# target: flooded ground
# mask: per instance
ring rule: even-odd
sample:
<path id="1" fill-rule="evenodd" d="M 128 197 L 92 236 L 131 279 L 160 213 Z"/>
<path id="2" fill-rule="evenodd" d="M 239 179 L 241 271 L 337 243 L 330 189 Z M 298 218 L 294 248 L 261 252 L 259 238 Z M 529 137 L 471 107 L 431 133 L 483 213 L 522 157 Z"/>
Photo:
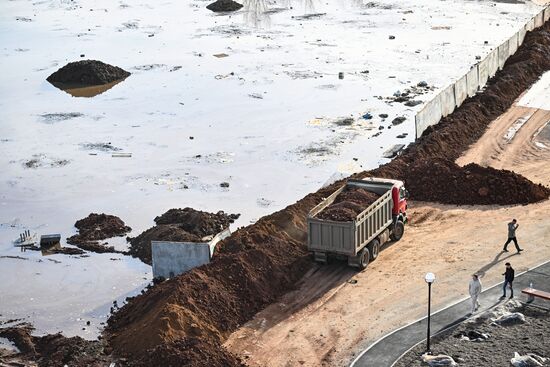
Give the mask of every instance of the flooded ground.
<path id="1" fill-rule="evenodd" d="M 334 178 L 383 163 L 382 153 L 394 145 L 414 140 L 414 115 L 422 106 L 409 107 L 384 100 L 424 80 L 431 88 L 414 99 L 425 103 L 438 90 L 464 74 L 476 60 L 508 38 L 541 8 L 531 3 L 476 1 L 386 1 L 372 2 L 348 0 L 327 3 L 315 1 L 245 1 L 242 10 L 229 15 L 217 15 L 205 9 L 208 2 L 191 0 L 157 2 L 121 1 L 16 0 L 0 4 L 0 66 L 4 72 L 0 89 L 0 270 L 3 280 L 0 284 L 0 320 L 23 318 L 33 323 L 40 332 L 54 332 L 95 337 L 113 302 L 140 291 L 151 279 L 150 267 L 123 255 L 92 254 L 88 257 L 53 255 L 44 258 L 38 251 L 21 253 L 11 243 L 25 228 L 40 234 L 61 233 L 63 239 L 74 233 L 73 222 L 95 211 L 119 216 L 134 229 L 133 236 L 152 225 L 152 218 L 170 208 L 190 206 L 202 210 L 241 213 L 237 226 L 245 225 L 292 202 Z M 47 77 L 67 62 L 94 58 L 120 67 L 132 73 L 126 80 L 101 88 L 61 90 L 46 82 Z M 407 119 L 397 126 L 391 122 L 400 115 Z M 126 247 L 121 237 L 113 243 L 119 249 Z"/>

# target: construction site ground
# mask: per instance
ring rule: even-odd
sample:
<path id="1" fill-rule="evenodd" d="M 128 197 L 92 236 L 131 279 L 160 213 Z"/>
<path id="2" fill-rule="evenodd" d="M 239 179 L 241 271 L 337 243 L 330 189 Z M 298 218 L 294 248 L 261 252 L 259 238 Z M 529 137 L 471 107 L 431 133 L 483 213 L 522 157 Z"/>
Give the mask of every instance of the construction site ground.
<path id="1" fill-rule="evenodd" d="M 518 273 L 550 259 L 550 228 L 548 224 L 549 200 L 538 203 L 521 206 L 456 206 L 411 201 L 408 214 L 410 218 L 404 237 L 398 242 L 388 244 L 366 271 L 358 272 L 341 261 L 316 267 L 303 278 L 295 290 L 261 312 L 231 335 L 224 345 L 251 366 L 347 366 L 357 354 L 382 336 L 425 315 L 426 309 L 427 288 L 423 279 L 425 272 L 434 272 L 437 277 L 432 296 L 434 311 L 467 297 L 469 277 L 475 272 L 481 275 L 484 286 L 489 287 L 501 281 L 505 262 L 510 262 Z M 516 105 L 491 123 L 484 136 L 456 161 L 461 166 L 473 162 L 486 166 L 514 171 L 538 183 L 550 186 L 550 125 L 550 111 Z M 520 224 L 517 234 L 520 245 L 525 251 L 518 256 L 512 243 L 507 254 L 501 251 L 507 236 L 507 223 L 514 217 Z"/>

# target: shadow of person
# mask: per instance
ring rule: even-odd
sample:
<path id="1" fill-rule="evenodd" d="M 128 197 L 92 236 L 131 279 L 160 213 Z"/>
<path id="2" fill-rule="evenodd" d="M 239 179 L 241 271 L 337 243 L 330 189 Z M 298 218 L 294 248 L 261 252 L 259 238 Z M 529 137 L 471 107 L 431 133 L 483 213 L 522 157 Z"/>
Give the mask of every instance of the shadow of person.
<path id="1" fill-rule="evenodd" d="M 515 255 L 502 251 L 501 252 L 497 254 L 491 262 L 485 265 L 475 272 L 481 278 L 485 275 L 487 271 L 499 263 L 502 262 L 507 259 Z M 502 256 L 506 254 L 508 255 L 503 257 Z"/>

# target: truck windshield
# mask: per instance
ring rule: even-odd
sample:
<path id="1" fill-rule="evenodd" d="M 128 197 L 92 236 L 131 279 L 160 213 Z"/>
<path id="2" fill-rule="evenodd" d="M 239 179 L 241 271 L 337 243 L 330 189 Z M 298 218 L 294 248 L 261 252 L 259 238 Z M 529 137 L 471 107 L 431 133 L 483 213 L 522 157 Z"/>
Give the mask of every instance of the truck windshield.
<path id="1" fill-rule="evenodd" d="M 404 187 L 401 187 L 399 191 L 400 195 L 400 199 L 405 199 L 406 197 L 406 191 Z"/>

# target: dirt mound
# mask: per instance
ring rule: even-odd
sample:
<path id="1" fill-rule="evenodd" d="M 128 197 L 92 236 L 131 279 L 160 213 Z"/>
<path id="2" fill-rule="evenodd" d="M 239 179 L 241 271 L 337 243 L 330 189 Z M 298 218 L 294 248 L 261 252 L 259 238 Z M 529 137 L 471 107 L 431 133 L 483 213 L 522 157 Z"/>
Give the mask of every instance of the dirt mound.
<path id="1" fill-rule="evenodd" d="M 172 366 L 203 367 L 244 367 L 240 360 L 228 352 L 218 344 L 214 344 L 208 341 L 201 340 L 198 338 L 184 338 L 173 342 L 160 345 L 156 347 L 139 360 L 128 364 L 128 367 Z"/>
<path id="2" fill-rule="evenodd" d="M 105 334 L 116 353 L 136 359 L 145 357 L 160 345 L 191 337 L 212 342 L 212 349 L 200 350 L 196 344 L 182 344 L 181 348 L 190 349 L 184 353 L 204 353 L 220 355 L 217 345 L 233 331 L 283 294 L 291 290 L 312 264 L 306 245 L 307 234 L 306 219 L 309 211 L 343 183 L 337 182 L 280 211 L 260 219 L 256 224 L 240 229 L 222 243 L 212 262 L 153 287 L 145 293 L 132 299 L 109 319 Z M 504 70 L 491 80 L 483 93 L 468 100 L 456 111 L 424 134 L 420 140 L 393 161 L 375 170 L 355 175 L 356 179 L 368 175 L 406 179 L 413 197 L 424 200 L 438 196 L 429 192 L 436 180 L 441 189 L 450 182 L 453 186 L 445 195 L 449 202 L 461 203 L 466 195 L 454 197 L 451 190 L 465 190 L 460 181 L 466 179 L 468 194 L 485 195 L 487 204 L 500 201 L 506 191 L 512 191 L 513 200 L 508 203 L 522 203 L 540 200 L 548 191 L 512 173 L 479 168 L 473 165 L 463 168 L 453 165 L 454 160 L 482 135 L 488 124 L 511 105 L 514 99 L 550 67 L 550 24 L 546 24 L 542 30 L 528 33 L 523 44 L 515 55 L 509 59 Z M 426 186 L 415 184 L 414 179 L 426 180 L 426 169 L 450 175 L 451 179 L 436 177 Z M 434 168 L 429 166 L 432 159 L 440 166 Z"/>
<path id="3" fill-rule="evenodd" d="M 352 221 L 359 214 L 380 197 L 378 194 L 368 191 L 362 188 L 352 187 L 347 188 L 335 198 L 334 202 L 320 213 L 316 216 L 320 219 L 338 221 Z"/>
<path id="4" fill-rule="evenodd" d="M 154 220 L 157 225 L 148 229 L 135 238 L 129 238 L 130 246 L 129 254 L 142 260 L 144 263 L 151 264 L 151 241 L 199 242 L 203 241 L 203 237 L 212 236 L 224 230 L 239 217 L 239 214 L 227 214 L 222 211 L 215 213 L 200 211 L 187 207 L 183 209 L 171 209 L 160 216 L 157 216 Z"/>
<path id="5" fill-rule="evenodd" d="M 57 86 L 58 84 L 77 86 L 89 86 L 105 84 L 128 77 L 130 73 L 118 67 L 103 63 L 104 62 L 93 60 L 81 60 L 83 61 L 72 62 L 59 69 L 48 77 L 47 81 Z"/>
<path id="6" fill-rule="evenodd" d="M 498 204 L 496 205 L 525 204 L 546 199 L 550 192 L 546 187 L 534 184 L 526 178 L 511 171 L 499 170 L 489 167 L 482 167 L 473 163 L 462 168 L 449 160 L 436 159 L 417 162 L 404 176 L 412 199 L 452 204 L 471 205 Z"/>
<path id="7" fill-rule="evenodd" d="M 214 12 L 226 12 L 235 11 L 240 9 L 244 6 L 232 0 L 218 0 L 208 5 L 206 8 Z"/>
<path id="8" fill-rule="evenodd" d="M 224 230 L 240 216 L 239 214 L 227 214 L 222 211 L 215 213 L 209 213 L 187 207 L 183 209 L 171 209 L 162 215 L 155 218 L 154 220 L 157 225 L 172 224 L 179 224 L 186 231 L 199 237 L 203 237 L 216 234 Z"/>
<path id="9" fill-rule="evenodd" d="M 124 222 L 119 218 L 112 215 L 91 213 L 88 217 L 77 221 L 74 226 L 79 230 L 79 233 L 68 238 L 67 237 L 67 242 L 84 250 L 102 253 L 118 253 L 114 248 L 106 243 L 102 244 L 97 242 L 108 238 L 124 236 L 127 232 L 132 231 L 130 227 L 126 226 Z"/>
<path id="10" fill-rule="evenodd" d="M 0 357 L 0 362 L 9 363 L 11 358 L 14 358 L 14 362 L 19 362 L 22 360 L 31 363 L 36 363 L 41 367 L 55 367 L 67 365 L 76 366 L 84 366 L 97 367 L 109 365 L 113 360 L 104 353 L 104 347 L 103 343 L 96 341 L 88 341 L 78 337 L 67 338 L 60 334 L 61 333 L 37 337 L 31 335 L 33 329 L 30 325 L 25 324 L 15 327 L 0 329 L 0 337 L 4 337 L 13 342 L 20 351 L 20 353 L 6 357 L 3 362 Z"/>
<path id="11" fill-rule="evenodd" d="M 181 224 L 166 224 L 164 225 L 158 225 L 150 228 L 136 237 L 129 239 L 130 243 L 130 249 L 128 253 L 132 256 L 139 258 L 142 262 L 152 265 L 151 252 L 151 241 L 164 241 L 187 242 L 200 242 L 202 238 L 186 231 Z"/>

